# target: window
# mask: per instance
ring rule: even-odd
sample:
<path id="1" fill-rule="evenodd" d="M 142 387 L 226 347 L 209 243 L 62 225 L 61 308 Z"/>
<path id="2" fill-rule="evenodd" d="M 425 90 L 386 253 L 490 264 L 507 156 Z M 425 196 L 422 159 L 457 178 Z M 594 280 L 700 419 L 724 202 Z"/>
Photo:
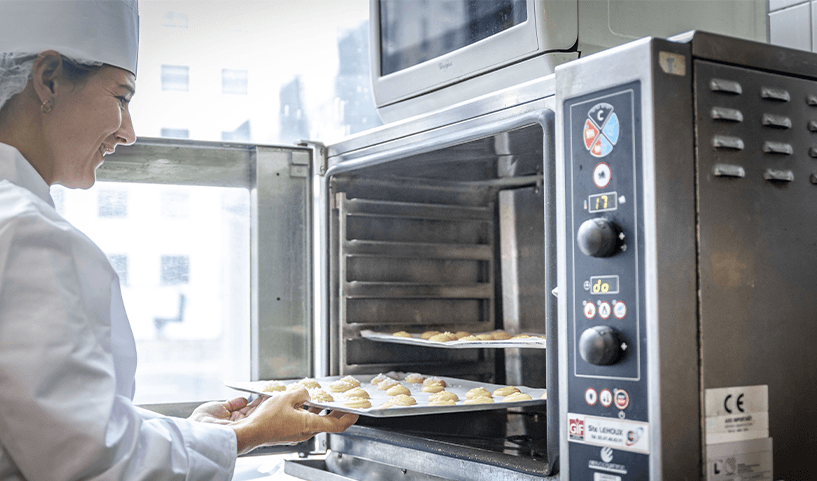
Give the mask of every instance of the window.
<path id="1" fill-rule="evenodd" d="M 184 139 L 189 138 L 189 129 L 165 128 L 161 128 L 161 137 L 170 138 L 175 138 Z"/>
<path id="2" fill-rule="evenodd" d="M 119 277 L 121 286 L 128 286 L 128 259 L 127 255 L 121 254 L 109 254 L 107 257 Z"/>
<path id="3" fill-rule="evenodd" d="M 190 264 L 188 256 L 184 255 L 163 255 L 161 258 L 161 277 L 160 284 L 164 286 L 171 286 L 189 283 L 189 276 Z"/>
<path id="4" fill-rule="evenodd" d="M 163 91 L 189 91 L 189 67 L 185 66 L 162 65 L 161 70 L 161 82 Z"/>
<path id="5" fill-rule="evenodd" d="M 160 204 L 162 218 L 177 219 L 184 219 L 189 216 L 190 204 L 190 196 L 188 191 L 166 191 L 161 193 Z"/>
<path id="6" fill-rule="evenodd" d="M 246 70 L 222 69 L 222 93 L 227 94 L 248 94 L 248 74 Z"/>
<path id="7" fill-rule="evenodd" d="M 98 216 L 102 218 L 122 218 L 127 216 L 128 212 L 128 192 L 124 190 L 103 189 L 98 192 Z"/>

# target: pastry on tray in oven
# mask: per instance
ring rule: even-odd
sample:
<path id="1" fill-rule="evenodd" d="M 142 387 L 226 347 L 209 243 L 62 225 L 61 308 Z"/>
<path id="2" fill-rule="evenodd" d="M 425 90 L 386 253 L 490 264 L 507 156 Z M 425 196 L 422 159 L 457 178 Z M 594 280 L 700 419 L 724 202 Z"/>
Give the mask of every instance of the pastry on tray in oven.
<path id="1" fill-rule="evenodd" d="M 436 377 L 430 377 L 423 380 L 423 385 L 422 392 L 436 393 L 444 390 L 446 384 L 444 380 L 440 378 Z"/>
<path id="2" fill-rule="evenodd" d="M 465 395 L 466 399 L 472 399 L 479 398 L 483 397 L 492 398 L 492 394 L 483 387 L 477 387 L 479 388 L 474 388 L 468 391 Z"/>
<path id="3" fill-rule="evenodd" d="M 314 402 L 323 403 L 333 402 L 334 398 L 328 393 L 322 389 L 313 389 L 308 391 L 310 396 L 310 400 Z"/>
<path id="4" fill-rule="evenodd" d="M 340 379 L 342 380 L 337 380 L 329 384 L 327 389 L 331 392 L 345 392 L 355 388 L 356 387 L 353 383 Z"/>
<path id="5" fill-rule="evenodd" d="M 463 337 L 457 339 L 460 341 L 479 341 L 481 340 L 479 337 L 472 335 L 471 335 Z"/>
<path id="6" fill-rule="evenodd" d="M 410 338 L 412 337 L 411 334 L 405 331 L 400 331 L 393 333 L 393 336 L 399 337 Z"/>
<path id="7" fill-rule="evenodd" d="M 520 392 L 519 392 L 506 396 L 501 402 L 515 402 L 528 401 L 532 399 L 530 395 Z"/>
<path id="8" fill-rule="evenodd" d="M 356 398 L 361 399 L 369 399 L 369 393 L 362 388 L 358 387 L 347 391 L 342 394 L 345 399 L 352 399 Z"/>
<path id="9" fill-rule="evenodd" d="M 424 382 L 425 378 L 425 376 L 421 374 L 417 373 L 410 373 L 405 376 L 404 380 L 409 383 L 416 384 Z"/>
<path id="10" fill-rule="evenodd" d="M 377 384 L 377 389 L 380 390 L 385 391 L 395 386 L 400 385 L 400 383 L 394 379 L 390 378 L 386 378 L 381 381 Z"/>
<path id="11" fill-rule="evenodd" d="M 261 387 L 261 391 L 266 392 L 280 392 L 286 390 L 286 386 L 282 382 L 278 381 L 268 381 Z"/>
<path id="12" fill-rule="evenodd" d="M 506 340 L 511 339 L 512 336 L 506 332 L 501 330 L 496 330 L 498 331 L 495 331 L 491 334 L 494 340 Z"/>
<path id="13" fill-rule="evenodd" d="M 517 387 L 513 386 L 508 386 L 496 389 L 493 393 L 494 396 L 507 396 L 516 393 L 520 392 L 520 391 Z"/>
<path id="14" fill-rule="evenodd" d="M 411 406 L 417 404 L 416 400 L 412 397 L 404 394 L 400 394 L 393 397 L 378 407 L 385 409 L 400 406 Z"/>
<path id="15" fill-rule="evenodd" d="M 410 395 L 410 390 L 406 387 L 400 384 L 396 384 L 398 385 L 393 386 L 386 390 L 386 394 L 390 396 L 405 395 Z"/>
<path id="16" fill-rule="evenodd" d="M 388 379 L 393 379 L 392 377 L 386 374 L 382 373 L 381 373 L 371 379 L 371 384 L 376 385 L 380 383 L 382 381 Z"/>
<path id="17" fill-rule="evenodd" d="M 340 381 L 345 381 L 351 383 L 354 387 L 358 387 L 361 385 L 360 384 L 359 380 L 358 380 L 352 376 L 346 376 L 342 378 L 341 377 Z"/>
<path id="18" fill-rule="evenodd" d="M 437 400 L 428 402 L 428 406 L 451 406 L 456 405 L 456 401 L 451 400 L 439 399 Z"/>
<path id="19" fill-rule="evenodd" d="M 464 404 L 481 404 L 494 403 L 493 399 L 489 397 L 477 397 L 473 398 L 464 400 Z"/>
<path id="20" fill-rule="evenodd" d="M 493 334 L 479 334 L 475 336 L 479 339 L 477 340 L 488 341 L 494 340 Z"/>
<path id="21" fill-rule="evenodd" d="M 511 339 L 528 339 L 532 337 L 532 336 L 523 333 L 512 337 Z"/>
<path id="22" fill-rule="evenodd" d="M 439 401 L 450 401 L 455 402 L 459 400 L 459 397 L 455 393 L 448 391 L 442 391 L 437 393 L 431 394 L 428 399 L 429 404 L 436 403 Z"/>
<path id="23" fill-rule="evenodd" d="M 432 336 L 427 340 L 435 342 L 448 342 L 452 341 L 457 340 L 456 336 L 450 332 L 446 332 Z"/>
<path id="24" fill-rule="evenodd" d="M 309 378 L 305 378 L 296 383 L 303 386 L 308 389 L 316 389 L 321 387 L 319 382 L 318 382 L 314 379 Z"/>
<path id="25" fill-rule="evenodd" d="M 426 339 L 427 340 L 436 335 L 441 334 L 439 331 L 427 331 L 423 333 L 422 332 L 421 337 L 422 339 Z"/>
<path id="26" fill-rule="evenodd" d="M 471 336 L 471 333 L 470 333 L 466 331 L 459 331 L 453 334 L 458 339 L 460 339 Z"/>
<path id="27" fill-rule="evenodd" d="M 344 402 L 344 406 L 352 408 L 362 409 L 366 409 L 371 407 L 371 403 L 368 399 L 354 398 Z"/>

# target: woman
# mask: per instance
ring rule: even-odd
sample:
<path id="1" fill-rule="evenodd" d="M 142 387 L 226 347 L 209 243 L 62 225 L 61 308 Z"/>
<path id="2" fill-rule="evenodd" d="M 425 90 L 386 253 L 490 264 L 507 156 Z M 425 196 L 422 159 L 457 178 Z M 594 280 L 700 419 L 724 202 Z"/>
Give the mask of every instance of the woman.
<path id="1" fill-rule="evenodd" d="M 136 46 L 135 38 L 116 39 L 138 31 L 135 5 L 123 0 L 72 2 L 4 1 L 0 1 L 0 480 L 147 479 L 230 479 L 237 455 L 261 445 L 304 441 L 318 432 L 342 432 L 358 418 L 337 412 L 324 416 L 301 408 L 309 395 L 302 389 L 250 404 L 243 398 L 200 406 L 188 420 L 156 415 L 132 405 L 136 357 L 134 340 L 122 301 L 118 278 L 103 252 L 56 213 L 48 188 L 54 183 L 86 189 L 95 183 L 95 170 L 119 144 L 132 144 L 136 138 L 127 106 L 135 92 Z"/>

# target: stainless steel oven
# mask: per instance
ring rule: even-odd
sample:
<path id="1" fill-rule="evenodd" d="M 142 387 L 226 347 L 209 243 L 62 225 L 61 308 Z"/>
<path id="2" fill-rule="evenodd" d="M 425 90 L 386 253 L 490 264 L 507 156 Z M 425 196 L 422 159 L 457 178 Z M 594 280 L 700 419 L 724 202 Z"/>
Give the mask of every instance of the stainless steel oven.
<path id="1" fill-rule="evenodd" d="M 104 169 L 138 181 L 146 165 L 163 168 L 187 161 L 222 170 L 252 191 L 253 379 L 375 374 L 394 370 L 548 389 L 547 403 L 529 407 L 382 419 L 365 416 L 344 434 L 323 436 L 298 449 L 306 459 L 288 463 L 286 472 L 308 479 L 424 479 L 489 480 L 564 479 L 606 481 L 658 479 L 809 479 L 807 461 L 815 451 L 817 365 L 811 359 L 811 340 L 817 332 L 817 89 L 817 58 L 813 54 L 699 33 L 668 40 L 644 39 L 558 67 L 555 74 L 436 112 L 381 127 L 333 145 L 311 143 L 291 148 L 147 140 L 116 154 Z M 546 349 L 502 348 L 450 349 L 379 342 L 363 335 L 367 331 L 490 331 L 496 329 L 545 334 Z M 247 163 L 219 164 L 219 151 L 241 151 Z"/>

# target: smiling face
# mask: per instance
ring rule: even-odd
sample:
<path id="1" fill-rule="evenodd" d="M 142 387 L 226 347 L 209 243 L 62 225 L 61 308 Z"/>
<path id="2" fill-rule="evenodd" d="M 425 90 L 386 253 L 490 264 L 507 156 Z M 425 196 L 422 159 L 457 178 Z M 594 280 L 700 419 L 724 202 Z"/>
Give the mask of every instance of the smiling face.
<path id="1" fill-rule="evenodd" d="M 95 182 L 95 169 L 102 164 L 105 155 L 112 153 L 118 144 L 132 144 L 136 139 L 128 107 L 135 90 L 135 78 L 133 74 L 120 68 L 105 65 L 92 75 L 77 85 L 64 80 L 54 91 L 53 110 L 43 116 L 45 140 L 50 149 L 51 157 L 51 178 L 45 180 L 50 184 L 56 183 L 73 188 L 90 188 Z"/>

